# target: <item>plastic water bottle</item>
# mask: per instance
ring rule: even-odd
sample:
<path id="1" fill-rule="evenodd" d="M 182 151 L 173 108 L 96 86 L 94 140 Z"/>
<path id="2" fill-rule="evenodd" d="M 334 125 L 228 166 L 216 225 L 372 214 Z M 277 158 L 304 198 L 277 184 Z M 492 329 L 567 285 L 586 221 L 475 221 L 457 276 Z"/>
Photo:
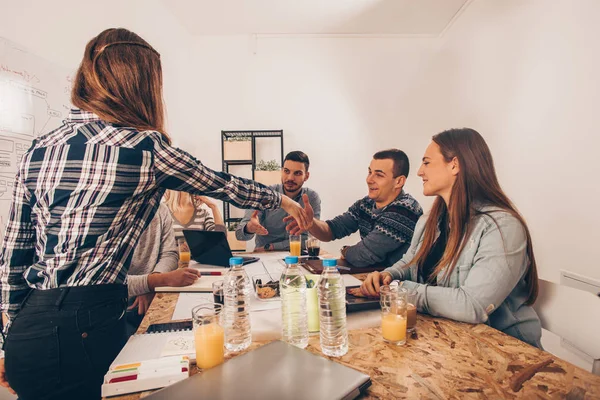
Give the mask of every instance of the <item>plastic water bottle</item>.
<path id="1" fill-rule="evenodd" d="M 225 345 L 228 350 L 236 352 L 243 350 L 249 347 L 252 341 L 249 311 L 249 299 L 251 288 L 251 284 L 247 274 L 242 265 L 244 260 L 240 257 L 232 257 L 230 260 L 230 269 L 227 273 L 224 279 L 224 296 L 223 325 L 225 332 Z"/>
<path id="2" fill-rule="evenodd" d="M 324 268 L 318 283 L 319 312 L 320 326 L 320 343 L 323 353 L 328 356 L 336 357 L 340 357 L 346 354 L 348 350 L 348 339 L 346 319 L 345 285 L 341 276 L 336 267 L 337 263 L 335 259 L 323 259 L 323 266 Z"/>
<path id="3" fill-rule="evenodd" d="M 306 293 L 307 287 L 304 275 L 298 266 L 298 256 L 286 256 L 285 261 L 286 267 L 280 278 L 280 292 L 282 304 L 282 340 L 300 348 L 305 348 L 308 344 L 308 323 Z"/>

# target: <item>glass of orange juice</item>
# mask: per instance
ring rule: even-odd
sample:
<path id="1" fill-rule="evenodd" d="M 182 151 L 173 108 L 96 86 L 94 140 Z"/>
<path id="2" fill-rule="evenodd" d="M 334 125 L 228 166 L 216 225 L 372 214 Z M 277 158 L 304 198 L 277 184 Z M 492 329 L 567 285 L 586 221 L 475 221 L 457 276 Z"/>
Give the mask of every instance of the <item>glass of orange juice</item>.
<path id="1" fill-rule="evenodd" d="M 182 262 L 189 263 L 191 259 L 191 255 L 189 247 L 185 239 L 183 238 L 178 239 L 179 258 L 180 262 Z"/>
<path id="2" fill-rule="evenodd" d="M 290 251 L 290 255 L 293 256 L 301 256 L 301 236 L 299 235 L 290 235 L 289 237 Z"/>
<path id="3" fill-rule="evenodd" d="M 396 345 L 403 345 L 406 343 L 407 329 L 407 292 L 405 288 L 391 287 L 388 285 L 380 286 L 380 301 L 382 313 L 382 335 L 384 340 L 389 343 Z"/>
<path id="4" fill-rule="evenodd" d="M 214 367 L 223 363 L 225 350 L 224 343 L 224 331 L 220 319 L 223 305 L 216 303 L 204 303 L 197 306 L 192 309 L 192 318 L 193 324 L 197 367 L 201 369 L 206 369 Z"/>

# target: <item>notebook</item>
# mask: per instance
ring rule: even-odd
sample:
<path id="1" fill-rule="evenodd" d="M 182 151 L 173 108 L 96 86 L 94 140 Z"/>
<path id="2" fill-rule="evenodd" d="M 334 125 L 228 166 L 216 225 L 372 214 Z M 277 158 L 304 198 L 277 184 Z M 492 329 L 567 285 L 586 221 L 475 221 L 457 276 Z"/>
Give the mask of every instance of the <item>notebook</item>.
<path id="1" fill-rule="evenodd" d="M 203 275 L 195 282 L 191 285 L 183 287 L 156 287 L 154 292 L 212 292 L 212 284 L 217 281 L 223 280 L 224 276 L 221 275 L 217 276 L 211 276 Z"/>
<path id="2" fill-rule="evenodd" d="M 192 320 L 185 320 L 183 321 L 172 322 L 166 323 L 160 323 L 152 324 L 147 328 L 146 334 L 155 333 L 169 332 L 176 331 L 191 331 L 193 327 Z"/>
<path id="3" fill-rule="evenodd" d="M 207 370 L 156 392 L 144 398 L 150 400 L 191 399 L 235 399 L 242 398 L 251 400 L 278 399 L 319 400 L 342 399 L 354 399 L 370 386 L 371 380 L 369 376 L 343 365 L 280 341 L 275 341 L 258 349 L 233 358 L 216 367 Z"/>
<path id="4" fill-rule="evenodd" d="M 126 364 L 119 364 L 111 367 L 104 377 L 101 392 L 103 397 L 122 395 L 130 393 L 161 388 L 183 380 L 189 377 L 190 365 L 190 359 L 186 356 L 174 356 Z"/>
<path id="5" fill-rule="evenodd" d="M 193 333 L 191 329 L 187 330 L 176 330 L 152 333 L 136 334 L 131 336 L 121 351 L 111 365 L 111 368 L 117 365 L 139 362 L 156 359 L 161 357 L 177 355 L 185 355 L 195 362 L 195 350 Z"/>

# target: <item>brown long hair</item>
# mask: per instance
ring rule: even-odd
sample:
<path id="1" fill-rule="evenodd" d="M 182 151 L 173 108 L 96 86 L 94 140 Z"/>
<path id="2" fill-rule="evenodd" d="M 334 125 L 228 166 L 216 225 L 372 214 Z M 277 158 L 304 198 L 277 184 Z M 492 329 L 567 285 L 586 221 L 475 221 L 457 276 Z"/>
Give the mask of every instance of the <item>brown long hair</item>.
<path id="1" fill-rule="evenodd" d="M 86 46 L 83 58 L 75 77 L 71 100 L 75 106 L 98 115 L 102 120 L 122 126 L 131 127 L 141 130 L 152 130 L 160 132 L 170 144 L 170 139 L 165 130 L 165 114 L 162 90 L 162 71 L 159 53 L 137 34 L 122 28 L 112 28 L 104 31 L 90 41 Z"/>
<path id="2" fill-rule="evenodd" d="M 479 210 L 476 205 L 492 206 L 507 212 L 520 221 L 524 228 L 527 240 L 527 252 L 529 263 L 525 277 L 529 292 L 526 304 L 534 304 L 538 293 L 538 279 L 537 270 L 530 233 L 525 221 L 516 208 L 500 187 L 495 170 L 491 153 L 483 137 L 474 129 L 465 128 L 448 130 L 433 136 L 432 140 L 438 145 L 445 160 L 449 162 L 456 157 L 460 168 L 458 176 L 453 186 L 448 207 L 443 199 L 438 196 L 435 200 L 425 226 L 423 243 L 410 264 L 421 266 L 434 245 L 438 223 L 445 215 L 451 227 L 443 256 L 434 270 L 432 276 L 437 276 L 445 266 L 449 266 L 445 276 L 449 276 L 455 267 L 459 256 L 464 248 L 474 227 L 473 221 L 476 216 L 486 214 L 496 222 L 491 213 L 485 213 Z"/>

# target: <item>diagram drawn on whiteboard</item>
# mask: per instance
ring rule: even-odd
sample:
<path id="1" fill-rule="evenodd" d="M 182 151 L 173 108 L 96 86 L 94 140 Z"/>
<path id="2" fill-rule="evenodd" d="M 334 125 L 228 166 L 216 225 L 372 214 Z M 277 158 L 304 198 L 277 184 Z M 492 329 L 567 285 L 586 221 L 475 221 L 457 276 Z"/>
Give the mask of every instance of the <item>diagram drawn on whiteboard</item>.
<path id="1" fill-rule="evenodd" d="M 0 37 L 0 226 L 0 240 L 4 234 L 4 225 L 7 220 L 13 184 L 18 165 L 22 156 L 29 148 L 33 139 L 58 127 L 66 117 L 70 108 L 69 100 L 71 87 L 70 70 L 57 66 L 29 52 L 15 43 Z"/>

